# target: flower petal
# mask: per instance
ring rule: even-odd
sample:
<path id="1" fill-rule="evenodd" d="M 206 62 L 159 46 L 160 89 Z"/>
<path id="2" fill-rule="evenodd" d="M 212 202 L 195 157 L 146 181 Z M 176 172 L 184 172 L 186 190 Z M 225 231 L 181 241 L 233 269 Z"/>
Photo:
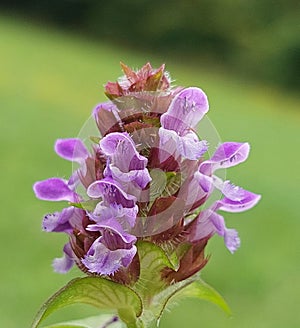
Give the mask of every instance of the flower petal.
<path id="1" fill-rule="evenodd" d="M 196 160 L 200 158 L 208 149 L 208 145 L 207 141 L 203 140 L 199 141 L 198 137 L 197 136 L 194 132 L 191 131 L 179 139 L 180 141 L 178 148 L 181 155 L 191 160 Z"/>
<path id="2" fill-rule="evenodd" d="M 210 175 L 218 169 L 222 168 L 226 168 L 234 166 L 245 161 L 248 157 L 250 149 L 250 145 L 247 143 L 225 142 L 219 146 L 212 157 L 208 160 L 201 163 L 199 168 L 201 173 L 205 174 Z"/>
<path id="3" fill-rule="evenodd" d="M 161 124 L 163 128 L 176 131 L 177 133 L 181 135 L 188 129 L 195 127 L 209 109 L 208 101 L 206 96 L 204 92 L 200 89 L 195 87 L 191 87 L 182 90 L 173 99 L 167 112 L 161 116 Z"/>
<path id="4" fill-rule="evenodd" d="M 128 172 L 123 172 L 116 167 L 115 167 L 111 165 L 109 171 L 113 179 L 117 180 L 118 181 L 126 183 L 130 182 L 134 182 L 143 190 L 152 179 L 147 168 L 146 168 L 142 170 L 132 170 Z"/>
<path id="5" fill-rule="evenodd" d="M 197 160 L 207 151 L 208 147 L 207 141 L 204 140 L 200 141 L 197 135 L 192 131 L 188 131 L 182 136 L 178 135 L 175 131 L 166 129 L 165 130 L 162 126 L 159 130 L 160 144 L 160 149 L 164 151 L 168 155 L 172 155 L 176 152 L 188 159 L 193 160 Z"/>
<path id="6" fill-rule="evenodd" d="M 227 228 L 225 229 L 224 240 L 225 244 L 228 250 L 232 253 L 234 253 L 240 246 L 240 239 L 238 235 L 238 232 L 234 229 L 227 229 Z"/>
<path id="7" fill-rule="evenodd" d="M 224 243 L 228 250 L 232 253 L 237 250 L 240 245 L 240 240 L 237 231 L 233 229 L 228 229 L 225 224 L 224 218 L 212 210 L 208 209 L 209 210 L 202 211 L 198 218 L 196 220 L 196 228 L 191 235 L 192 241 L 196 241 L 207 237 L 212 234 L 216 233 L 224 238 Z"/>
<path id="8" fill-rule="evenodd" d="M 121 266 L 127 267 L 131 262 L 137 251 L 136 246 L 133 245 L 130 249 L 117 249 L 112 251 L 105 246 L 101 241 L 101 237 L 96 239 L 90 248 L 86 256 L 81 260 L 84 265 L 88 268 L 89 272 L 94 273 L 106 275 L 112 274 L 118 270 Z"/>
<path id="9" fill-rule="evenodd" d="M 148 162 L 147 158 L 139 154 L 136 150 L 135 144 L 131 138 L 128 133 L 123 133 L 115 132 L 109 134 L 100 141 L 100 146 L 103 153 L 111 158 L 111 163 L 122 171 L 124 172 L 128 172 L 132 170 L 141 170 L 146 168 Z"/>
<path id="10" fill-rule="evenodd" d="M 196 171 L 194 175 L 195 181 L 196 179 L 199 183 L 204 192 L 209 193 L 211 192 L 214 186 L 213 179 L 213 177 L 205 175 L 198 171 Z"/>
<path id="11" fill-rule="evenodd" d="M 76 200 L 76 193 L 73 192 L 70 188 L 67 181 L 59 178 L 52 178 L 45 180 L 36 182 L 33 187 L 36 197 L 43 200 L 54 201 L 60 201 L 64 200 L 66 201 L 75 202 Z"/>
<path id="12" fill-rule="evenodd" d="M 86 229 L 89 231 L 100 231 L 102 235 L 102 242 L 107 247 L 112 250 L 120 248 L 125 248 L 127 249 L 132 246 L 132 244 L 136 242 L 136 237 L 124 231 L 120 224 L 115 218 L 111 218 L 111 219 L 89 225 Z"/>
<path id="13" fill-rule="evenodd" d="M 67 160 L 74 161 L 81 163 L 82 162 L 87 158 L 89 154 L 85 146 L 80 139 L 76 138 L 72 138 L 68 139 L 58 139 L 55 144 L 55 152 L 61 157 Z"/>
<path id="14" fill-rule="evenodd" d="M 136 197 L 125 193 L 112 178 L 106 178 L 105 179 L 93 182 L 87 189 L 87 195 L 92 198 L 98 198 L 102 197 L 108 204 L 120 204 L 124 207 L 130 207 L 128 208 L 135 207 Z"/>
<path id="15" fill-rule="evenodd" d="M 224 196 L 229 199 L 235 201 L 240 201 L 247 197 L 247 193 L 249 193 L 240 187 L 236 186 L 229 181 L 224 181 L 224 182 L 221 190 Z"/>
<path id="16" fill-rule="evenodd" d="M 70 207 L 69 208 L 65 208 L 61 213 L 57 212 L 50 214 L 45 215 L 42 226 L 44 231 L 51 232 L 65 232 L 67 233 L 72 232 L 73 228 L 71 226 L 69 222 L 69 210 L 73 208 Z"/>
<path id="17" fill-rule="evenodd" d="M 64 254 L 63 257 L 54 259 L 52 264 L 55 272 L 61 273 L 65 273 L 69 271 L 72 267 L 74 263 L 73 256 L 73 252 L 69 243 L 66 243 L 63 249 Z"/>
<path id="18" fill-rule="evenodd" d="M 57 232 L 72 233 L 74 228 L 79 229 L 77 230 L 82 230 L 82 220 L 86 213 L 82 209 L 71 207 L 67 207 L 69 208 L 64 208 L 61 212 L 57 212 L 50 214 L 45 215 L 42 225 L 44 231 L 49 232 Z"/>
<path id="19" fill-rule="evenodd" d="M 104 206 L 103 202 L 99 202 L 96 206 L 96 207 L 91 217 L 95 222 L 99 222 L 113 218 L 116 218 L 120 223 L 123 227 L 128 225 L 131 227 L 133 227 L 135 223 L 137 214 L 138 212 L 138 207 L 136 204 L 135 206 L 131 208 L 127 208 L 123 207 L 119 204 L 111 204 L 108 206 Z"/>
<path id="20" fill-rule="evenodd" d="M 257 194 L 244 190 L 243 191 L 244 194 L 242 199 L 238 200 L 238 201 L 230 199 L 226 197 L 216 202 L 215 207 L 215 209 L 222 210 L 228 212 L 242 212 L 247 210 L 253 207 L 258 203 L 262 196 Z"/>
<path id="21" fill-rule="evenodd" d="M 96 107 L 93 111 L 93 115 L 94 117 L 99 130 L 102 136 L 104 136 L 110 131 L 113 129 L 115 131 L 122 131 L 122 123 L 118 113 L 120 111 L 117 107 L 113 102 L 109 101 L 107 102 L 101 103 L 98 105 Z"/>
<path id="22" fill-rule="evenodd" d="M 208 210 L 204 211 L 201 212 L 201 213 L 195 220 L 190 227 L 189 236 L 191 242 L 196 242 L 204 238 L 206 238 L 213 235 L 216 231 L 215 227 L 211 220 L 210 219 L 210 214 Z"/>
<path id="23" fill-rule="evenodd" d="M 177 143 L 178 145 L 179 141 L 179 137 L 177 133 L 175 131 L 171 130 L 165 129 L 162 127 L 158 130 L 159 135 L 159 160 L 161 163 L 165 161 L 171 156 L 175 157 L 179 156 Z"/>

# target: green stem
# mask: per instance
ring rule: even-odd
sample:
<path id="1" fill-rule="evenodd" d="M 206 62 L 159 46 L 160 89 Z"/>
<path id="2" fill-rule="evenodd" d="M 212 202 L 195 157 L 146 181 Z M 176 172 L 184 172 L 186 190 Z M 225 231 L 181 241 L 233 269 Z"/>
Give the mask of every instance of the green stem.
<path id="1" fill-rule="evenodd" d="M 157 328 L 158 326 L 158 321 L 157 319 L 152 312 L 148 310 L 144 310 L 143 314 L 138 318 L 137 318 L 127 311 L 129 310 L 124 310 L 120 309 L 118 312 L 120 319 L 125 323 L 127 328 Z"/>
<path id="2" fill-rule="evenodd" d="M 143 314 L 138 319 L 138 320 L 140 324 L 138 327 L 145 328 L 157 328 L 158 326 L 158 320 L 150 310 L 144 310 Z"/>

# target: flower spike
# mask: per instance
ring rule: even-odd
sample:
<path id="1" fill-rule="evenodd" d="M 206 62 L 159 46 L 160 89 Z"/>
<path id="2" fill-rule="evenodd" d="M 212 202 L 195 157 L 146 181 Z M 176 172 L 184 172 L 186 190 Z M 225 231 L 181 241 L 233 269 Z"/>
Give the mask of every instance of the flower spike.
<path id="1" fill-rule="evenodd" d="M 209 110 L 208 99 L 203 90 L 197 87 L 172 87 L 170 77 L 163 65 L 154 69 L 149 62 L 137 71 L 121 63 L 124 75 L 115 82 L 108 82 L 105 86 L 105 93 L 109 100 L 96 106 L 92 116 L 99 131 L 88 137 L 94 144 L 86 146 L 80 138 L 57 139 L 54 148 L 56 154 L 62 158 L 76 163 L 76 169 L 68 180 L 57 177 L 35 182 L 33 189 L 37 198 L 50 201 L 65 201 L 69 204 L 61 210 L 45 215 L 42 222 L 42 229 L 47 232 L 63 233 L 68 240 L 63 247 L 63 256 L 53 260 L 54 272 L 67 273 L 75 265 L 89 277 L 75 279 L 50 299 L 39 313 L 33 327 L 37 328 L 39 322 L 55 308 L 83 300 L 105 310 L 115 310 L 119 319 L 129 327 L 148 327 L 150 321 L 157 322 L 170 297 L 187 288 L 187 294 L 204 296 L 229 310 L 220 295 L 199 280 L 198 272 L 205 267 L 209 259 L 205 254 L 205 247 L 214 235 L 220 236 L 229 252 L 234 253 L 240 246 L 241 242 L 237 231 L 227 225 L 220 211 L 236 213 L 250 209 L 258 203 L 261 196 L 240 187 L 227 180 L 223 181 L 217 174 L 222 169 L 233 167 L 247 160 L 250 149 L 248 142 L 226 142 L 219 144 L 212 156 L 208 154 L 209 140 L 200 138 L 197 126 Z"/>

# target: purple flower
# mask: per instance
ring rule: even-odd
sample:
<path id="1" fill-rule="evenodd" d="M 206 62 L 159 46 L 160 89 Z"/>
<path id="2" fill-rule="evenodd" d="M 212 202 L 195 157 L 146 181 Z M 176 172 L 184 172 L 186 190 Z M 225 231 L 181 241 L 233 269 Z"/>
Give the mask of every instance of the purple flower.
<path id="1" fill-rule="evenodd" d="M 256 204 L 260 200 L 260 195 L 256 195 L 250 192 L 232 184 L 228 181 L 223 181 L 212 173 L 221 168 L 228 168 L 239 164 L 245 161 L 249 154 L 250 147 L 248 143 L 226 142 L 219 146 L 211 158 L 201 163 L 198 170 L 194 175 L 205 192 L 211 193 L 214 188 L 219 189 L 225 197 L 224 199 L 230 200 L 234 204 L 238 203 L 241 204 L 247 204 L 244 208 L 244 210 L 248 209 Z"/>
<path id="2" fill-rule="evenodd" d="M 92 198 L 102 198 L 106 204 L 114 204 L 121 205 L 125 207 L 131 208 L 135 206 L 136 198 L 132 195 L 125 193 L 119 185 L 111 178 L 107 177 L 107 178 L 97 181 L 96 181 L 89 186 L 87 190 L 87 195 Z"/>
<path id="3" fill-rule="evenodd" d="M 99 104 L 96 107 L 93 111 L 93 115 L 94 117 L 99 130 L 102 136 L 105 136 L 108 132 L 112 130 L 119 131 L 121 126 L 122 126 L 121 120 L 119 114 L 119 110 L 115 104 L 110 101 Z"/>
<path id="4" fill-rule="evenodd" d="M 139 210 L 137 204 L 133 207 L 128 208 L 116 203 L 105 205 L 105 202 L 99 202 L 96 206 L 95 210 L 94 211 L 90 216 L 95 222 L 99 222 L 113 218 L 114 218 L 120 222 L 122 226 L 131 227 L 133 227 L 136 221 L 136 217 Z"/>
<path id="5" fill-rule="evenodd" d="M 61 157 L 72 162 L 76 162 L 80 164 L 80 170 L 74 171 L 68 183 L 70 188 L 74 189 L 78 185 L 80 180 L 79 175 L 85 175 L 87 170 L 85 162 L 89 156 L 89 152 L 81 140 L 77 138 L 71 138 L 67 139 L 58 139 L 55 144 L 54 148 L 56 153 Z"/>
<path id="6" fill-rule="evenodd" d="M 80 231 L 84 231 L 82 224 L 83 218 L 85 217 L 85 213 L 82 209 L 71 207 L 67 207 L 69 208 L 65 208 L 60 212 L 55 212 L 44 216 L 43 222 L 42 226 L 44 231 L 49 232 L 62 232 L 71 235 L 74 230 Z M 55 271 L 61 273 L 65 273 L 71 269 L 74 263 L 75 256 L 73 250 L 68 242 L 63 249 L 63 257 L 54 259 L 53 266 Z"/>
<path id="7" fill-rule="evenodd" d="M 74 190 L 79 181 L 77 173 L 76 171 L 68 181 L 58 178 L 52 178 L 45 180 L 36 182 L 33 187 L 36 197 L 43 200 L 54 201 L 67 201 L 77 203 L 80 199 L 80 197 Z M 62 232 L 69 235 L 73 233 L 74 229 L 83 230 L 82 224 L 82 220 L 85 215 L 84 211 L 82 209 L 71 207 L 67 207 L 60 212 L 56 212 L 45 215 L 42 224 L 43 230 L 47 232 Z M 84 160 L 87 156 L 87 152 L 86 149 L 79 139 L 61 139 L 56 142 L 55 149 L 58 154 L 65 159 L 77 161 L 84 165 Z M 69 242 L 63 247 L 63 257 L 54 259 L 53 266 L 55 271 L 61 273 L 65 273 L 70 270 L 74 263 L 74 258 L 75 256 Z M 74 149 L 78 148 L 78 152 Z"/>
<path id="8" fill-rule="evenodd" d="M 82 209 L 71 207 L 66 207 L 61 212 L 57 212 L 50 214 L 45 215 L 42 226 L 44 231 L 49 232 L 63 232 L 68 234 L 72 233 L 74 229 L 82 230 L 82 218 L 86 215 Z"/>
<path id="9" fill-rule="evenodd" d="M 51 178 L 46 180 L 36 182 L 33 187 L 36 197 L 43 200 L 54 201 L 61 201 L 78 202 L 79 198 L 80 198 L 78 194 L 73 191 L 72 184 L 73 183 L 72 179 L 68 181 L 58 178 Z M 84 211 L 78 208 L 71 207 L 67 207 L 60 212 L 56 212 L 45 215 L 43 221 L 43 230 L 49 232 L 60 232 L 71 233 L 75 227 L 80 227 L 82 218 L 84 215 Z"/>
<path id="10" fill-rule="evenodd" d="M 68 181 L 58 178 L 49 178 L 49 179 L 41 181 L 36 182 L 33 187 L 36 197 L 43 200 L 54 201 L 63 201 L 76 202 L 77 198 L 77 194 L 71 189 L 69 184 Z"/>
<path id="11" fill-rule="evenodd" d="M 125 232 L 117 221 L 113 219 L 103 220 L 103 222 L 90 225 L 87 228 L 88 231 L 99 231 L 102 236 L 95 240 L 84 258 L 82 262 L 88 269 L 92 273 L 96 273 L 104 275 L 111 275 L 121 267 L 127 267 L 131 262 L 136 253 L 137 249 L 134 245 L 136 241 L 136 237 Z"/>
<path id="12" fill-rule="evenodd" d="M 92 273 L 96 273 L 104 275 L 110 275 L 116 272 L 119 268 L 123 267 L 127 267 L 131 262 L 137 251 L 136 246 L 133 245 L 130 249 L 121 249 L 111 250 L 104 245 L 101 241 L 101 237 L 96 240 L 88 252 L 84 259 L 82 259 L 82 262 L 88 270 L 88 271 Z"/>
<path id="13" fill-rule="evenodd" d="M 249 209 L 256 205 L 260 199 L 261 196 L 243 189 L 230 183 L 230 181 L 223 181 L 212 173 L 221 168 L 227 168 L 238 164 L 245 161 L 248 157 L 250 148 L 248 143 L 240 143 L 226 142 L 219 146 L 211 159 L 202 162 L 199 167 L 199 171 L 195 172 L 194 177 L 199 183 L 204 192 L 206 192 L 209 196 L 215 188 L 221 191 L 224 197 L 213 204 L 209 210 L 202 211 L 197 220 L 198 225 L 197 230 L 194 234 L 194 238 L 200 239 L 211 234 L 216 233 L 223 237 L 227 248 L 233 253 L 240 246 L 240 241 L 235 230 L 226 228 L 223 217 L 214 211 L 221 210 L 231 212 L 241 212 Z"/>
<path id="14" fill-rule="evenodd" d="M 192 160 L 198 159 L 207 151 L 208 147 L 206 140 L 200 141 L 196 133 L 192 130 L 199 122 L 208 110 L 209 108 L 207 97 L 201 89 L 192 87 L 181 90 L 174 98 L 167 112 L 161 115 L 161 128 L 159 129 L 160 143 L 162 149 L 166 150 L 171 154 L 177 149 L 180 155 Z"/>
<path id="15" fill-rule="evenodd" d="M 219 146 L 210 160 L 205 161 L 201 164 L 199 169 L 202 174 L 210 175 L 218 169 L 223 168 L 228 168 L 239 164 L 243 162 L 248 158 L 250 147 L 248 143 L 226 142 Z"/>
<path id="16" fill-rule="evenodd" d="M 109 249 L 114 250 L 120 248 L 131 248 L 133 243 L 135 243 L 137 239 L 135 236 L 129 234 L 124 231 L 121 225 L 115 218 L 110 218 L 112 219 L 103 220 L 94 224 L 88 225 L 86 229 L 89 231 L 98 231 L 101 233 L 102 237 L 101 236 L 102 241 Z"/>
<path id="17" fill-rule="evenodd" d="M 196 218 L 194 223 L 190 232 L 190 241 L 193 242 L 209 237 L 216 233 L 224 238 L 225 245 L 230 252 L 233 253 L 238 249 L 240 245 L 240 240 L 237 231 L 233 229 L 228 229 L 225 224 L 224 218 L 220 215 L 213 211 L 209 209 L 208 210 L 202 211 L 200 215 Z"/>
<path id="18" fill-rule="evenodd" d="M 100 141 L 100 147 L 102 151 L 109 159 L 106 171 L 104 174 L 111 177 L 116 180 L 125 183 L 133 182 L 140 188 L 144 189 L 151 180 L 147 167 L 146 168 L 148 161 L 146 157 L 140 155 L 136 150 L 135 145 L 128 133 L 123 133 L 115 132 L 109 134 Z"/>
<path id="19" fill-rule="evenodd" d="M 217 170 L 221 168 L 226 168 L 237 165 L 245 161 L 248 157 L 250 148 L 248 143 L 242 143 L 226 142 L 219 146 L 211 159 L 205 161 L 200 164 L 199 169 L 194 175 L 205 192 L 211 193 L 215 187 L 220 190 L 225 197 L 216 203 L 216 208 L 232 212 L 240 212 L 249 209 L 257 204 L 261 197 L 260 195 L 257 195 L 232 184 L 228 181 L 223 182 L 220 178 L 212 174 Z"/>

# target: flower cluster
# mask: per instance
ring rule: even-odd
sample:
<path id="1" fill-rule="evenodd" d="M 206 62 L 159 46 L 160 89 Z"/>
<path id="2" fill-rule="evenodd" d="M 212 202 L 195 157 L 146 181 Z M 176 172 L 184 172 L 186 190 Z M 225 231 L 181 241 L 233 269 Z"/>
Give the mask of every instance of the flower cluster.
<path id="1" fill-rule="evenodd" d="M 207 242 L 214 234 L 221 235 L 229 251 L 233 253 L 241 244 L 236 230 L 226 227 L 224 219 L 219 211 L 240 212 L 250 209 L 259 201 L 260 196 L 236 186 L 229 181 L 223 181 L 214 173 L 220 169 L 229 168 L 245 161 L 249 153 L 249 143 L 226 142 L 219 145 L 211 157 L 207 158 L 208 142 L 199 138 L 195 127 L 209 110 L 207 97 L 203 91 L 196 87 L 180 88 L 172 88 L 169 75 L 164 71 L 164 66 L 154 70 L 149 63 L 136 73 L 122 63 L 125 75 L 115 83 L 109 82 L 104 89 L 110 100 L 100 104 L 94 109 L 93 115 L 99 131 L 99 136 L 92 136 L 93 144 L 90 151 L 79 138 L 56 140 L 55 151 L 61 158 L 78 163 L 79 168 L 75 170 L 69 180 L 54 178 L 36 182 L 34 186 L 34 192 L 38 198 L 50 201 L 67 201 L 69 205 L 61 211 L 46 215 L 43 220 L 43 229 L 48 232 L 64 232 L 70 237 L 63 249 L 64 256 L 53 261 L 55 271 L 63 273 L 68 271 L 74 263 L 87 274 L 101 275 L 125 284 L 132 284 L 138 279 L 140 262 L 136 245 L 138 240 L 145 240 L 162 248 L 170 258 L 175 256 L 178 263 L 176 268 L 165 268 L 160 274 L 165 282 L 181 281 L 198 272 L 208 261 L 203 252 Z M 215 189 L 222 193 L 222 197 L 209 206 L 205 206 Z"/>

